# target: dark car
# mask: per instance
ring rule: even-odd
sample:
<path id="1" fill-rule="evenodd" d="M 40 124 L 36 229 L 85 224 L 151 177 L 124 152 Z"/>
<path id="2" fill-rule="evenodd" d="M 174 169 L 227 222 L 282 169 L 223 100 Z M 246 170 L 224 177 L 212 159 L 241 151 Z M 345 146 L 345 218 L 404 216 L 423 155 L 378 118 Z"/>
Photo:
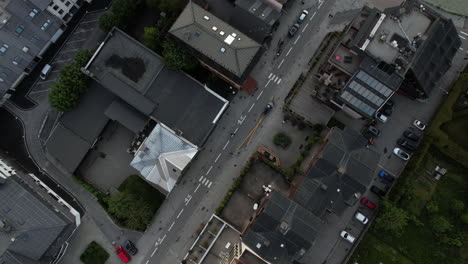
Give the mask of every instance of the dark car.
<path id="1" fill-rule="evenodd" d="M 387 116 L 391 116 L 393 112 L 393 109 L 391 108 L 383 108 L 382 113 L 386 115 Z"/>
<path id="2" fill-rule="evenodd" d="M 133 255 L 137 254 L 138 250 L 133 242 L 129 240 L 126 240 L 124 243 L 124 247 L 126 250 L 127 251 L 132 255 Z"/>
<path id="3" fill-rule="evenodd" d="M 411 144 L 404 138 L 400 138 L 397 142 L 397 144 L 407 150 L 412 152 L 416 150 L 416 146 L 415 146 Z"/>
<path id="4" fill-rule="evenodd" d="M 296 23 L 296 24 L 293 25 L 290 29 L 288 33 L 289 36 L 292 37 L 293 37 L 298 30 L 300 26 L 300 25 Z"/>
<path id="5" fill-rule="evenodd" d="M 380 136 L 381 133 L 380 130 L 373 126 L 369 126 L 367 130 L 376 136 L 376 137 Z"/>
<path id="6" fill-rule="evenodd" d="M 385 107 L 388 108 L 392 108 L 392 110 L 394 106 L 394 102 L 392 100 L 388 100 L 385 104 Z"/>
<path id="7" fill-rule="evenodd" d="M 376 137 L 374 133 L 373 135 L 373 133 L 369 131 L 365 131 L 363 134 L 364 138 L 366 138 L 368 140 L 368 144 L 373 145 L 375 142 L 375 137 Z"/>
<path id="8" fill-rule="evenodd" d="M 370 209 L 372 209 L 372 210 L 376 208 L 376 204 L 371 201 L 368 199 L 364 197 L 360 200 L 360 203 L 364 206 L 365 206 Z"/>
<path id="9" fill-rule="evenodd" d="M 379 175 L 380 178 L 385 181 L 389 183 L 393 183 L 395 179 L 394 176 L 393 176 L 384 170 L 381 170 L 378 175 Z"/>
<path id="10" fill-rule="evenodd" d="M 383 190 L 374 185 L 372 185 L 370 191 L 378 195 L 379 196 L 384 196 L 386 193 L 387 192 Z"/>
<path id="11" fill-rule="evenodd" d="M 419 141 L 420 138 L 421 137 L 412 132 L 408 130 L 407 130 L 405 131 L 404 131 L 403 135 L 407 138 L 415 142 Z"/>

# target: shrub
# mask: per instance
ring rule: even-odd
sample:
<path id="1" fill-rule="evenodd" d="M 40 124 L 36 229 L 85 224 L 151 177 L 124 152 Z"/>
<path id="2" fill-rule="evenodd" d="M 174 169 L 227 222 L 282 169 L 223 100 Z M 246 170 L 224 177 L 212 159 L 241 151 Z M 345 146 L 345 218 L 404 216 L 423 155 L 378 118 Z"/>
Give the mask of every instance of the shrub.
<path id="1" fill-rule="evenodd" d="M 163 56 L 165 64 L 169 69 L 176 70 L 189 70 L 194 68 L 198 65 L 198 61 L 191 55 L 183 49 L 177 46 L 173 43 L 168 40 L 163 43 Z"/>
<path id="2" fill-rule="evenodd" d="M 468 224 L 468 213 L 466 213 L 461 216 L 460 217 L 461 221 L 465 224 Z"/>
<path id="3" fill-rule="evenodd" d="M 108 14 L 103 14 L 103 15 L 99 17 L 99 28 L 104 31 L 107 32 L 109 32 L 113 27 L 118 26 L 118 20 L 116 16 L 112 13 L 106 13 Z"/>
<path id="4" fill-rule="evenodd" d="M 400 236 L 402 231 L 407 225 L 410 218 L 409 214 L 403 209 L 399 208 L 386 199 L 382 201 L 381 211 L 378 218 L 376 219 L 376 223 L 375 227 L 376 229 L 393 233 L 397 236 Z"/>
<path id="5" fill-rule="evenodd" d="M 461 201 L 456 199 L 452 201 L 451 206 L 451 210 L 456 213 L 458 214 L 463 212 L 464 208 L 464 203 Z"/>
<path id="6" fill-rule="evenodd" d="M 449 231 L 453 228 L 453 225 L 443 216 L 434 216 L 430 221 L 430 223 L 432 230 L 438 233 L 443 233 Z"/>
<path id="7" fill-rule="evenodd" d="M 80 255 L 80 260 L 85 264 L 104 264 L 109 257 L 110 256 L 108 252 L 100 245 L 94 241 L 92 241 L 86 248 L 84 252 Z"/>
<path id="8" fill-rule="evenodd" d="M 274 137 L 274 144 L 282 147 L 283 148 L 287 148 L 291 143 L 291 138 L 285 134 L 283 133 L 277 133 Z"/>
<path id="9" fill-rule="evenodd" d="M 433 214 L 437 213 L 439 210 L 438 203 L 435 201 L 429 201 L 426 205 L 426 211 L 427 209 L 428 213 Z"/>

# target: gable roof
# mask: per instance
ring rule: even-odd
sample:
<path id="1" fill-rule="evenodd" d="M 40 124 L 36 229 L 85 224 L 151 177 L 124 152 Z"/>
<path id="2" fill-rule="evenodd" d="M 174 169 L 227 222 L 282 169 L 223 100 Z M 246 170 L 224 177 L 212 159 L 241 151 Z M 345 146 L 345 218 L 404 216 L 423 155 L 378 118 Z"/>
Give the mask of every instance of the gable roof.
<path id="1" fill-rule="evenodd" d="M 210 59 L 239 78 L 241 78 L 248 67 L 262 46 L 238 30 L 196 4 L 190 1 L 170 29 L 169 32 L 177 38 L 197 51 Z"/>

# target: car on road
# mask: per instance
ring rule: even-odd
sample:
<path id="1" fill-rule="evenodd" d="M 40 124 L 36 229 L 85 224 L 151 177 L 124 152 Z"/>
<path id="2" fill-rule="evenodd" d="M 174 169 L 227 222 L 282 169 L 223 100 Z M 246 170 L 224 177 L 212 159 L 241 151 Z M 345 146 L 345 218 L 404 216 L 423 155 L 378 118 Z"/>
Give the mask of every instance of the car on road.
<path id="1" fill-rule="evenodd" d="M 390 174 L 384 170 L 381 170 L 378 175 L 380 176 L 378 177 L 385 181 L 389 183 L 393 183 L 395 179 L 393 175 Z"/>
<path id="2" fill-rule="evenodd" d="M 132 255 L 136 255 L 138 251 L 138 250 L 133 242 L 129 240 L 126 240 L 123 245 L 127 252 L 128 252 Z"/>
<path id="3" fill-rule="evenodd" d="M 263 110 L 263 115 L 265 115 L 269 113 L 273 108 L 274 107 L 274 103 L 273 102 L 269 102 L 265 107 L 264 112 Z"/>
<path id="4" fill-rule="evenodd" d="M 347 232 L 348 231 L 343 230 L 342 232 L 341 230 L 340 236 L 347 241 L 351 243 L 354 243 L 355 239 L 356 238 Z"/>
<path id="5" fill-rule="evenodd" d="M 395 149 L 394 147 L 393 153 L 401 159 L 406 161 L 409 160 L 410 156 L 408 153 L 397 147 Z"/>
<path id="6" fill-rule="evenodd" d="M 384 196 L 386 193 L 387 192 L 383 190 L 374 185 L 372 185 L 370 191 L 378 195 L 379 196 Z"/>
<path id="7" fill-rule="evenodd" d="M 377 137 L 380 136 L 381 133 L 380 130 L 373 126 L 369 126 L 367 130 L 369 131 Z"/>
<path id="8" fill-rule="evenodd" d="M 122 262 L 127 263 L 131 260 L 131 258 L 130 256 L 122 246 L 120 246 L 116 248 L 115 251 Z"/>
<path id="9" fill-rule="evenodd" d="M 411 144 L 404 138 L 400 138 L 397 142 L 398 145 L 411 152 L 415 151 L 416 150 L 416 146 L 415 146 Z"/>
<path id="10" fill-rule="evenodd" d="M 360 212 L 357 212 L 355 215 L 355 219 L 356 219 L 363 224 L 367 224 L 369 220 L 369 219 Z"/>
<path id="11" fill-rule="evenodd" d="M 296 23 L 296 24 L 293 25 L 290 29 L 288 33 L 289 37 L 293 37 L 296 33 L 298 30 L 300 26 L 300 25 Z"/>
<path id="12" fill-rule="evenodd" d="M 298 24 L 300 24 L 304 21 L 308 14 L 308 11 L 307 10 L 303 10 L 300 15 L 297 21 Z"/>
<path id="13" fill-rule="evenodd" d="M 378 111 L 375 115 L 375 116 L 379 121 L 384 123 L 387 122 L 388 118 L 387 116 L 379 112 Z"/>
<path id="14" fill-rule="evenodd" d="M 414 120 L 413 125 L 419 129 L 419 130 L 423 131 L 426 127 L 426 126 L 423 122 L 418 120 Z"/>
<path id="15" fill-rule="evenodd" d="M 362 199 L 361 197 L 360 203 L 364 206 L 365 206 L 370 209 L 372 210 L 376 208 L 376 204 L 371 201 L 368 199 L 364 197 Z"/>
<path id="16" fill-rule="evenodd" d="M 421 137 L 412 132 L 408 130 L 407 130 L 405 131 L 404 131 L 403 135 L 407 138 L 415 142 L 419 141 L 420 138 Z"/>

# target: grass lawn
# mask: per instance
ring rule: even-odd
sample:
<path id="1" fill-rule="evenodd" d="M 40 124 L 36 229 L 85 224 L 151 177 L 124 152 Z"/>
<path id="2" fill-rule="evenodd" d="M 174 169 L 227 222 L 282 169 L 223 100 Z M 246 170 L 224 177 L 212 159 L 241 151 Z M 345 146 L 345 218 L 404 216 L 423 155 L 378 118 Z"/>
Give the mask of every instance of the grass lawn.
<path id="1" fill-rule="evenodd" d="M 119 186 L 118 191 L 132 194 L 140 198 L 144 201 L 148 203 L 151 207 L 153 211 L 153 215 L 158 210 L 165 198 L 165 196 L 140 177 L 137 175 L 131 175 Z"/>
<path id="2" fill-rule="evenodd" d="M 110 256 L 108 252 L 97 243 L 93 240 L 87 247 L 83 253 L 81 254 L 80 259 L 84 264 L 104 264 L 109 257 Z"/>
<path id="3" fill-rule="evenodd" d="M 403 256 L 396 250 L 379 240 L 374 236 L 368 233 L 360 243 L 359 248 L 355 252 L 349 263 L 370 264 L 376 264 L 380 263 L 389 264 L 415 264 Z"/>
<path id="4" fill-rule="evenodd" d="M 466 150 L 468 150 L 468 140 L 466 140 L 466 134 L 468 130 L 468 117 L 464 116 L 450 121 L 442 125 L 442 130 L 447 133 L 452 140 L 456 142 L 462 147 Z"/>

